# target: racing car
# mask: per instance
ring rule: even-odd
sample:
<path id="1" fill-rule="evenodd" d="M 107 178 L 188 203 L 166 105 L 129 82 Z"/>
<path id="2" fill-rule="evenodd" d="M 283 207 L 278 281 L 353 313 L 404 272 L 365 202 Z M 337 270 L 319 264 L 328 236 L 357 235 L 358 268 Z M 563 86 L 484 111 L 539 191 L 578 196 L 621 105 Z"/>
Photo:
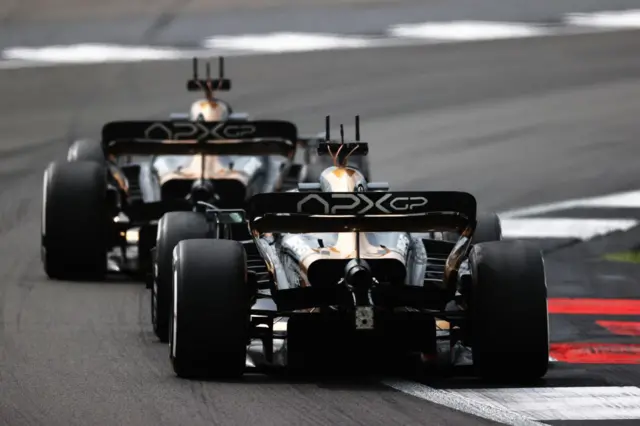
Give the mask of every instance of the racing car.
<path id="1" fill-rule="evenodd" d="M 107 253 L 113 249 L 122 248 L 122 256 L 126 257 L 127 234 L 133 229 L 137 230 L 138 257 L 134 271 L 145 279 L 151 265 L 150 250 L 156 243 L 157 222 L 166 212 L 197 210 L 199 201 L 206 201 L 222 208 L 245 207 L 245 200 L 258 192 L 271 192 L 280 190 L 296 150 L 297 128 L 292 122 L 272 120 L 242 121 L 118 121 L 105 124 L 102 130 L 102 147 L 105 158 L 114 159 L 104 163 L 92 161 L 52 162 L 44 173 L 41 247 L 44 268 L 49 277 L 57 279 L 71 279 L 76 278 L 103 279 L 107 270 Z M 169 180 L 154 170 L 154 163 L 119 164 L 117 158 L 128 156 L 156 156 L 160 158 L 200 158 L 198 170 L 175 167 Z M 285 158 L 282 162 L 268 160 L 274 157 Z"/>
<path id="2" fill-rule="evenodd" d="M 155 243 L 154 226 L 163 212 L 174 208 L 183 209 L 200 194 L 207 196 L 215 182 L 215 203 L 223 207 L 244 207 L 245 197 L 257 191 L 276 191 L 292 187 L 305 178 L 306 169 L 313 157 L 307 154 L 316 137 L 299 137 L 296 130 L 284 125 L 284 137 L 296 138 L 298 148 L 303 147 L 303 163 L 295 162 L 293 156 L 259 151 L 265 155 L 248 155 L 244 147 L 240 152 L 228 151 L 228 155 L 200 155 L 178 150 L 176 155 L 168 155 L 161 145 L 147 143 L 141 154 L 104 152 L 112 138 L 129 139 L 167 138 L 175 135 L 179 139 L 195 137 L 212 128 L 200 123 L 205 122 L 220 126 L 222 121 L 236 124 L 218 128 L 219 134 L 234 138 L 246 136 L 255 137 L 261 135 L 251 133 L 256 129 L 246 115 L 236 116 L 228 103 L 214 97 L 215 90 L 231 90 L 231 81 L 224 76 L 224 59 L 220 58 L 218 79 L 212 79 L 208 62 L 205 80 L 198 77 L 198 59 L 193 60 L 193 78 L 187 81 L 188 91 L 204 91 L 205 99 L 194 102 L 189 117 L 172 117 L 170 121 L 148 122 L 146 128 L 121 122 L 108 124 L 104 127 L 101 141 L 79 140 L 69 148 L 67 159 L 71 165 L 54 167 L 79 170 L 91 166 L 71 164 L 91 162 L 105 169 L 109 197 L 107 204 L 117 226 L 109 225 L 112 229 L 122 230 L 122 235 L 109 232 L 109 237 L 100 237 L 109 252 L 108 269 L 131 273 L 145 280 L 150 266 L 149 245 Z M 66 200 L 69 195 L 58 195 L 59 190 L 66 193 L 75 187 L 90 184 L 67 182 L 50 187 L 48 193 Z M 59 273 L 51 270 L 52 277 L 62 278 L 76 272 L 73 261 Z M 94 261 L 85 265 L 99 277 L 103 277 L 102 266 L 93 268 Z M 63 207 L 69 216 L 73 217 L 77 214 L 69 204 Z M 43 218 L 57 217 L 57 213 L 47 214 L 43 213 Z M 45 180 L 45 188 L 50 177 L 50 172 Z M 102 193 L 101 187 L 93 189 Z M 59 250 L 50 247 L 49 252 Z M 57 189 L 62 184 L 66 189 Z M 133 222 L 143 227 L 134 227 Z M 78 171 L 66 173 L 88 173 Z M 47 240 L 49 245 L 57 243 Z M 102 248 L 98 255 L 102 259 Z M 43 237 L 43 250 L 46 245 Z"/>
<path id="3" fill-rule="evenodd" d="M 248 368 L 282 366 L 293 370 L 359 364 L 373 359 L 382 363 L 407 357 L 420 360 L 441 359 L 441 338 L 450 352 L 459 344 L 470 349 L 474 374 L 482 378 L 527 381 L 542 377 L 547 373 L 549 348 L 547 292 L 543 259 L 538 248 L 525 241 L 502 240 L 499 221 L 495 214 L 478 214 L 476 199 L 471 193 L 451 191 L 390 191 L 387 182 L 368 182 L 359 170 L 346 166 L 348 157 L 368 155 L 368 143 L 360 141 L 357 123 L 355 142 L 334 141 L 328 136 L 318 147 L 318 154 L 330 155 L 335 165 L 324 170 L 318 182 L 299 184 L 297 189 L 280 193 L 267 193 L 252 195 L 246 210 L 209 208 L 200 213 L 170 213 L 164 216 L 165 226 L 159 233 L 158 251 L 163 237 L 169 234 L 186 236 L 171 249 L 172 257 L 157 257 L 157 271 L 171 276 L 172 296 L 169 323 L 170 360 L 177 376 L 185 378 L 226 378 L 242 376 Z M 252 237 L 248 242 L 234 237 L 233 228 L 246 225 Z M 442 320 L 449 324 L 449 332 L 444 338 L 435 325 Z M 459 235 L 456 241 L 436 237 L 444 231 Z M 199 226 L 200 234 L 188 233 Z"/>

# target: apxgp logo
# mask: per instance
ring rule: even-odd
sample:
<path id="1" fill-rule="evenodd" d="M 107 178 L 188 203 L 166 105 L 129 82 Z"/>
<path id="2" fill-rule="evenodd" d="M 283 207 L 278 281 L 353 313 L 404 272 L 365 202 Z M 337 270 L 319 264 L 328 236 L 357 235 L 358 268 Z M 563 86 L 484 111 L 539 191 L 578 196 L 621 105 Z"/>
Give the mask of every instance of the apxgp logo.
<path id="1" fill-rule="evenodd" d="M 375 195 L 362 193 L 330 193 L 326 194 L 309 194 L 297 203 L 297 213 L 316 214 L 393 214 L 410 213 L 426 205 L 428 202 L 427 198 L 420 196 L 396 196 L 392 193 L 378 194 Z"/>
<path id="2" fill-rule="evenodd" d="M 149 139 L 166 140 L 203 140 L 238 139 L 250 137 L 256 133 L 256 126 L 249 124 L 231 124 L 223 122 L 217 123 L 212 127 L 212 123 L 198 122 L 179 122 L 156 122 L 149 126 L 144 132 L 145 138 Z"/>

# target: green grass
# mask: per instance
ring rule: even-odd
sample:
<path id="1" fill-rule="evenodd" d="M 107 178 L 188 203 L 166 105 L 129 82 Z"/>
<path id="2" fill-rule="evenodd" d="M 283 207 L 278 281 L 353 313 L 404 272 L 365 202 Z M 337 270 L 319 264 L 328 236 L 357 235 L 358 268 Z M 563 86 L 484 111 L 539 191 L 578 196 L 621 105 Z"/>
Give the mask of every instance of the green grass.
<path id="1" fill-rule="evenodd" d="M 640 264 L 640 251 L 630 250 L 632 251 L 619 252 L 615 253 L 611 253 L 604 256 L 604 259 L 610 261 L 620 262 L 635 263 Z"/>

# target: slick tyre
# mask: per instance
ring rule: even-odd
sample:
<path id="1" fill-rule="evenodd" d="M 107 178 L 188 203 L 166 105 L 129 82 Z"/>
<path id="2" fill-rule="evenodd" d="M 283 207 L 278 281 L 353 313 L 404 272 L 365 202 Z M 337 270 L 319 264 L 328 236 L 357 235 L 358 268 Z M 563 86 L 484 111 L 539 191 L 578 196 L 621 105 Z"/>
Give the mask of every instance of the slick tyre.
<path id="1" fill-rule="evenodd" d="M 237 378 L 243 375 L 246 361 L 246 350 L 249 340 L 250 301 L 251 297 L 246 272 L 246 254 L 241 243 L 229 240 L 198 239 L 180 242 L 176 248 L 174 262 L 174 279 L 172 284 L 175 302 L 171 314 L 170 357 L 174 371 L 178 377 L 194 379 L 213 378 Z"/>
<path id="2" fill-rule="evenodd" d="M 86 139 L 81 139 L 76 141 L 68 148 L 67 161 L 69 162 L 88 161 L 102 164 L 105 163 L 105 159 L 101 144 L 97 141 Z"/>
<path id="3" fill-rule="evenodd" d="M 473 238 L 473 243 L 476 244 L 497 241 L 502 241 L 502 231 L 501 222 L 498 215 L 495 213 L 480 213 L 478 216 L 476 229 Z"/>
<path id="4" fill-rule="evenodd" d="M 172 303 L 172 268 L 173 250 L 180 241 L 190 239 L 205 238 L 210 230 L 204 215 L 193 212 L 169 212 L 164 215 L 159 222 L 155 251 L 157 270 L 152 287 L 151 308 L 152 323 L 154 332 L 161 342 L 167 343 L 169 338 L 169 324 L 170 310 Z"/>
<path id="5" fill-rule="evenodd" d="M 473 244 L 477 244 L 487 242 L 498 241 L 502 241 L 502 231 L 501 222 L 498 215 L 494 213 L 479 213 L 477 217 L 477 224 L 473 238 Z M 444 239 L 448 241 L 457 242 L 460 236 L 460 234 L 452 232 L 444 232 Z"/>
<path id="6" fill-rule="evenodd" d="M 521 241 L 500 241 L 483 243 L 473 246 L 469 257 L 472 274 L 472 291 L 470 307 L 470 332 L 474 369 L 477 375 L 487 380 L 526 382 L 534 381 L 544 376 L 548 370 L 549 344 L 549 333 L 546 283 L 544 265 L 541 253 L 533 244 Z"/>
<path id="7" fill-rule="evenodd" d="M 105 278 L 109 223 L 107 215 L 106 182 L 106 171 L 103 165 L 92 162 L 52 162 L 44 172 L 41 235 L 41 251 L 45 271 L 51 279 L 84 279 L 99 280 Z"/>

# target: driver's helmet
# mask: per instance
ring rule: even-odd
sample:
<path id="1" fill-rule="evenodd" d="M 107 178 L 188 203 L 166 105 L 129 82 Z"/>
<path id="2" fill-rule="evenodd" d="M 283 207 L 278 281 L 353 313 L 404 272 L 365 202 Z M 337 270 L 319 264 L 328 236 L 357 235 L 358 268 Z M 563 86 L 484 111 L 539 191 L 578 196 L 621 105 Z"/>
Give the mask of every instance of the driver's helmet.
<path id="1" fill-rule="evenodd" d="M 195 121 L 224 121 L 228 119 L 230 114 L 229 109 L 223 102 L 203 100 L 200 100 L 193 103 L 190 110 L 190 120 Z"/>
<path id="2" fill-rule="evenodd" d="M 360 171 L 351 167 L 329 167 L 321 173 L 319 181 L 322 192 L 355 192 L 366 191 L 367 185 L 366 179 Z"/>

